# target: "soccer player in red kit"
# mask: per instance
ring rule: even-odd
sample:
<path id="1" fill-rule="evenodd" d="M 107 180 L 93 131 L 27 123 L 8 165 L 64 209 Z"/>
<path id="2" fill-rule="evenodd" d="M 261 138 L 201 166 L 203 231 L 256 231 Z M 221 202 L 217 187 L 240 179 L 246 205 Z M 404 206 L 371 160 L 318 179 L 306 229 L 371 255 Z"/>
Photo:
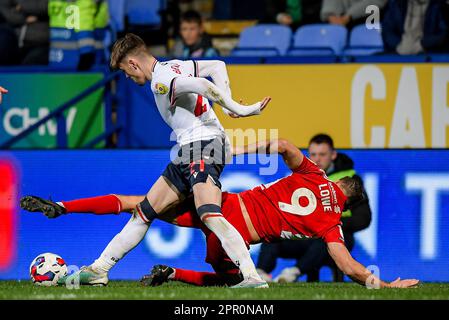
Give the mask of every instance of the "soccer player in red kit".
<path id="1" fill-rule="evenodd" d="M 235 154 L 260 152 L 269 153 L 279 152 L 288 166 L 293 171 L 291 175 L 268 184 L 264 184 L 238 194 L 223 193 L 222 206 L 223 213 L 228 221 L 239 231 L 248 245 L 263 242 L 267 243 L 284 239 L 323 238 L 326 243 L 331 256 L 342 271 L 357 283 L 374 287 L 397 287 L 402 288 L 415 286 L 420 282 L 414 279 L 400 280 L 400 278 L 390 283 L 382 281 L 374 276 L 362 265 L 353 259 L 345 246 L 340 220 L 345 204 L 362 196 L 362 188 L 357 180 L 347 177 L 335 182 L 330 181 L 322 170 L 313 162 L 302 154 L 300 150 L 286 140 L 275 140 L 237 148 Z M 201 286 L 222 285 L 231 285 L 241 281 L 239 270 L 226 255 L 217 237 L 203 226 L 194 211 L 187 210 L 174 218 L 166 217 L 166 220 L 180 226 L 201 228 L 206 235 L 207 247 L 206 262 L 211 264 L 215 272 L 200 272 L 158 265 L 153 268 L 152 273 L 141 280 L 143 284 L 155 286 L 170 280 L 179 281 Z"/>
<path id="2" fill-rule="evenodd" d="M 414 287 L 420 282 L 414 279 L 400 280 L 400 278 L 390 283 L 382 281 L 374 276 L 363 266 L 352 258 L 345 246 L 341 226 L 340 218 L 346 204 L 351 201 L 356 201 L 362 194 L 361 185 L 354 179 L 346 177 L 334 183 L 327 178 L 324 172 L 295 146 L 286 140 L 273 140 L 234 149 L 234 155 L 246 153 L 280 153 L 288 167 L 292 170 L 292 174 L 269 184 L 265 184 L 237 194 L 224 192 L 222 196 L 222 211 L 224 216 L 242 236 L 247 245 L 263 242 L 272 242 L 284 239 L 323 238 L 326 243 L 331 256 L 342 271 L 355 281 L 361 284 L 383 287 Z M 142 284 L 155 286 L 171 280 L 180 281 L 202 286 L 225 285 L 231 286 L 242 281 L 239 269 L 226 254 L 218 237 L 205 226 L 204 220 L 212 217 L 205 214 L 200 221 L 195 209 L 192 198 L 171 209 L 157 218 L 179 226 L 199 228 L 206 234 L 207 252 L 206 261 L 214 267 L 215 272 L 201 272 L 159 265 L 155 266 L 150 274 L 142 278 Z M 98 214 L 116 213 L 133 210 L 143 196 L 108 195 L 99 197 L 54 203 L 46 200 L 36 211 L 46 212 L 56 210 L 61 214 L 73 212 L 92 212 Z"/>

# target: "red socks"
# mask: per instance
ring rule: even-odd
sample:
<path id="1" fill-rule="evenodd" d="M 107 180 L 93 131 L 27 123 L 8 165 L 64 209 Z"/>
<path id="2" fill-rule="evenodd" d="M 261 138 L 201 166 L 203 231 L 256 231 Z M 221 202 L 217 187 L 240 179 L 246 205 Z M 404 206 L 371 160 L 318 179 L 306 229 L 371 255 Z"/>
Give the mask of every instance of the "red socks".
<path id="1" fill-rule="evenodd" d="M 91 198 L 85 198 L 76 200 L 68 201 L 62 201 L 67 213 L 71 213 L 75 212 L 80 213 L 108 214 L 120 214 L 122 207 L 121 202 L 117 196 L 111 194 L 111 195 L 93 197 Z"/>
<path id="2" fill-rule="evenodd" d="M 222 286 L 226 285 L 229 281 L 231 277 L 235 277 L 240 270 L 236 269 L 236 272 L 224 273 L 202 272 L 177 268 L 175 268 L 175 274 L 172 280 L 179 281 L 199 286 Z"/>

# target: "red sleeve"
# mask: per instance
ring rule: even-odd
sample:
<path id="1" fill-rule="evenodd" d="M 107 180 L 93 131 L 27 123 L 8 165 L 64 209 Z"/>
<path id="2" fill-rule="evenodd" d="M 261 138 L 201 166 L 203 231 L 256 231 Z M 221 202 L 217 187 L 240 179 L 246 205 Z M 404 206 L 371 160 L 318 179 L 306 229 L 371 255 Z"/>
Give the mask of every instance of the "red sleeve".
<path id="1" fill-rule="evenodd" d="M 292 171 L 296 173 L 306 174 L 313 173 L 324 174 L 324 171 L 319 168 L 313 161 L 308 158 L 309 157 L 304 156 L 301 165 L 297 168 L 293 170 Z"/>
<path id="2" fill-rule="evenodd" d="M 326 232 L 323 236 L 323 238 L 326 243 L 335 242 L 340 243 L 344 245 L 345 244 L 344 239 L 343 231 L 342 230 L 341 225 L 336 225 L 338 226 L 335 226 Z"/>

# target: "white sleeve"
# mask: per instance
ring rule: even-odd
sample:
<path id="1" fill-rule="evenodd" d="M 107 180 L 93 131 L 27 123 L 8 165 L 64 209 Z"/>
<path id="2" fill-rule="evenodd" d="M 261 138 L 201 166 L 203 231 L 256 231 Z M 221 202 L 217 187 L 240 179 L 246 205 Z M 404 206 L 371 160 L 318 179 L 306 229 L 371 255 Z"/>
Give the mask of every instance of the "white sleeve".
<path id="1" fill-rule="evenodd" d="M 197 64 L 197 72 L 198 76 L 204 78 L 211 77 L 215 85 L 221 89 L 225 92 L 230 96 L 232 96 L 230 86 L 230 82 L 227 71 L 226 65 L 223 61 L 217 60 L 203 60 L 199 61 L 195 61 Z"/>
<path id="2" fill-rule="evenodd" d="M 229 96 L 232 97 L 230 85 L 230 81 L 227 72 L 226 65 L 223 61 L 217 60 L 202 60 L 193 62 L 196 64 L 195 68 L 197 76 L 203 78 L 207 77 L 211 77 L 215 85 L 222 90 Z M 224 112 L 229 115 L 230 113 L 229 109 L 223 108 Z"/>
<path id="3" fill-rule="evenodd" d="M 173 101 L 176 96 L 189 93 L 195 93 L 205 97 L 209 100 L 217 103 L 228 110 L 240 116 L 246 116 L 260 114 L 261 102 L 258 102 L 252 105 L 245 106 L 235 102 L 227 92 L 208 80 L 203 78 L 191 77 L 178 77 L 173 79 L 170 88 L 170 100 Z"/>

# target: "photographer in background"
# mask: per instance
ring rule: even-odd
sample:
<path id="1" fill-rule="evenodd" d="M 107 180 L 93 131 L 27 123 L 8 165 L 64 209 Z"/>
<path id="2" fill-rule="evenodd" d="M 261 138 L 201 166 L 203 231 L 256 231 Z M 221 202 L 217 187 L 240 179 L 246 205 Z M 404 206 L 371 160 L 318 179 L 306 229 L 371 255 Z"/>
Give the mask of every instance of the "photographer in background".
<path id="1" fill-rule="evenodd" d="M 307 274 L 315 277 L 323 265 L 332 265 L 331 260 L 327 251 L 325 242 L 320 239 L 305 239 L 296 241 L 289 240 L 268 244 L 262 244 L 258 260 L 257 266 L 259 274 L 267 281 L 272 281 L 269 274 L 275 269 L 277 258 L 297 259 L 294 267 L 285 268 L 275 280 L 278 282 L 295 282 L 300 275 Z M 335 150 L 332 138 L 325 134 L 317 134 L 310 140 L 308 150 L 310 159 L 316 163 L 321 169 L 325 171 L 328 177 L 332 181 L 336 181 L 346 176 L 352 177 L 361 180 L 354 169 L 354 163 L 348 156 Z M 368 198 L 364 190 L 364 198 L 356 203 L 352 203 L 348 206 L 348 210 L 344 211 L 341 218 L 346 247 L 351 251 L 354 246 L 354 233 L 362 230 L 368 227 L 371 221 L 371 210 L 369 206 Z"/>
<path id="2" fill-rule="evenodd" d="M 172 55 L 176 57 L 188 58 L 211 57 L 219 56 L 218 51 L 213 47 L 211 37 L 205 33 L 202 18 L 198 12 L 192 10 L 188 10 L 182 15 L 180 21 L 180 34 L 181 38 L 175 45 Z"/>

